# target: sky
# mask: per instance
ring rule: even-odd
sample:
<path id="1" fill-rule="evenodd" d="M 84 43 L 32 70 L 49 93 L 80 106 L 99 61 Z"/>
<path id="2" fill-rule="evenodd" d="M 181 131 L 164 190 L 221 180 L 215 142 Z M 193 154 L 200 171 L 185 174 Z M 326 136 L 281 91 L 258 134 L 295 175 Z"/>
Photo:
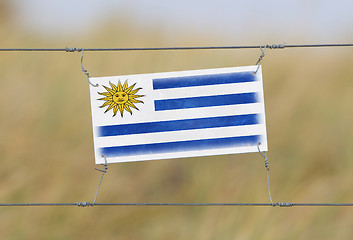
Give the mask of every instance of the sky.
<path id="1" fill-rule="evenodd" d="M 233 42 L 242 41 L 252 39 L 256 42 L 264 36 L 272 38 L 281 42 L 291 42 L 296 39 L 305 39 L 313 43 L 336 42 L 352 42 L 353 34 L 353 0 L 299 0 L 291 1 L 269 0 L 265 1 L 251 0 L 245 1 L 231 0 L 180 0 L 176 1 L 150 0 L 87 0 L 83 1 L 75 0 L 12 0 L 11 3 L 15 11 L 18 24 L 29 31 L 37 32 L 41 34 L 56 34 L 60 35 L 80 33 L 91 30 L 105 23 L 110 19 L 121 16 L 131 18 L 134 24 L 141 28 L 158 27 L 171 39 L 181 32 L 206 33 L 224 37 Z"/>

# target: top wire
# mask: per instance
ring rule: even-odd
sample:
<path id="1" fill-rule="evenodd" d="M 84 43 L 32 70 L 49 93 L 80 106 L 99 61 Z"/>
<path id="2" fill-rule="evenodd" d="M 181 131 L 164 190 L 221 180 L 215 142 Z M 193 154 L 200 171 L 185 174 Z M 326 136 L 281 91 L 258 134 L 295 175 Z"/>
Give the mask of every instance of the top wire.
<path id="1" fill-rule="evenodd" d="M 345 44 L 305 44 L 299 45 L 301 44 L 291 45 L 282 44 L 262 45 L 235 46 L 213 46 L 179 47 L 163 47 L 129 48 L 67 48 L 69 47 L 63 48 L 0 48 L 0 51 L 5 51 L 9 52 L 12 51 L 27 52 L 31 51 L 33 52 L 37 51 L 46 52 L 57 52 L 61 51 L 68 52 L 94 51 L 161 51 L 184 50 L 210 50 L 243 49 L 256 49 L 260 48 L 273 49 L 296 48 L 307 48 L 330 47 L 353 47 L 353 43 L 347 43 Z"/>

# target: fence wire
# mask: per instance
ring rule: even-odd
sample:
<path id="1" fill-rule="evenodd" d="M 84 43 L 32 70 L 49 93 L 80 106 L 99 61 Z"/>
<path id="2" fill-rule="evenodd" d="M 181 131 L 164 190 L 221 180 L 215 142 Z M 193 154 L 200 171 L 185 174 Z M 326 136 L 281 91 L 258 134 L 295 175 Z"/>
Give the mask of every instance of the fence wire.
<path id="1" fill-rule="evenodd" d="M 0 51 L 7 52 L 65 52 L 98 51 L 161 51 L 184 50 L 212 50 L 247 49 L 257 49 L 261 48 L 272 49 L 298 48 L 309 48 L 332 47 L 353 47 L 353 43 L 343 43 L 339 44 L 335 43 L 331 43 L 327 44 L 281 44 L 259 45 L 249 45 L 227 46 L 205 46 L 183 47 L 147 47 L 125 48 L 72 48 L 68 47 L 64 48 L 0 48 Z"/>
<path id="2" fill-rule="evenodd" d="M 204 207 L 216 206 L 223 207 L 353 207 L 353 203 L 298 203 L 288 202 L 266 203 L 101 203 L 79 202 L 74 203 L 4 203 L 0 204 L 0 207 L 39 207 L 62 206 L 72 206 L 83 207 L 106 206 L 116 207 L 129 206 L 138 206 L 161 207 L 165 206 L 174 207 L 191 207 L 195 206 Z"/>

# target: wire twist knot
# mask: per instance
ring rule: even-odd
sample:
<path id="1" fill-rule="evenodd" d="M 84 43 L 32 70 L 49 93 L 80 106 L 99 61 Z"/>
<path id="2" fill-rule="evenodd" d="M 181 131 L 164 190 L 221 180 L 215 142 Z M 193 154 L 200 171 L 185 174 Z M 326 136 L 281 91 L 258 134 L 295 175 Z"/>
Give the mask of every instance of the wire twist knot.
<path id="1" fill-rule="evenodd" d="M 278 202 L 274 204 L 273 203 L 273 207 L 277 206 L 282 207 L 291 207 L 295 204 L 292 202 Z"/>
<path id="2" fill-rule="evenodd" d="M 81 48 L 74 48 L 76 47 L 72 48 L 67 47 L 65 48 L 66 52 L 80 52 L 84 50 Z"/>
<path id="3" fill-rule="evenodd" d="M 265 169 L 266 167 L 269 171 L 270 170 L 269 167 L 269 163 L 267 158 L 266 156 L 265 163 Z"/>
<path id="4" fill-rule="evenodd" d="M 95 206 L 91 203 L 89 202 L 88 202 L 78 202 L 75 204 L 79 207 Z"/>
<path id="5" fill-rule="evenodd" d="M 266 45 L 266 48 L 273 49 L 284 49 L 285 47 L 285 43 L 281 44 L 278 44 Z"/>

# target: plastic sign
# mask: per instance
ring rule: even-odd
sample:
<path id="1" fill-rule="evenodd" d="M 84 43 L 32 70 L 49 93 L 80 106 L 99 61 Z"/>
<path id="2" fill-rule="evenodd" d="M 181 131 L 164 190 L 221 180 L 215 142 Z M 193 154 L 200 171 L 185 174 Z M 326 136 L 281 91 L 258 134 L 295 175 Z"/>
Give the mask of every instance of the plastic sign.
<path id="1" fill-rule="evenodd" d="M 261 151 L 267 151 L 267 144 L 263 88 L 261 68 L 254 76 L 256 66 L 242 67 L 146 74 L 108 77 L 90 78 L 91 83 L 100 85 L 98 87 L 90 86 L 92 117 L 96 164 L 104 163 L 103 155 L 109 163 L 178 158 L 254 152 L 258 152 L 257 145 L 261 142 Z"/>

